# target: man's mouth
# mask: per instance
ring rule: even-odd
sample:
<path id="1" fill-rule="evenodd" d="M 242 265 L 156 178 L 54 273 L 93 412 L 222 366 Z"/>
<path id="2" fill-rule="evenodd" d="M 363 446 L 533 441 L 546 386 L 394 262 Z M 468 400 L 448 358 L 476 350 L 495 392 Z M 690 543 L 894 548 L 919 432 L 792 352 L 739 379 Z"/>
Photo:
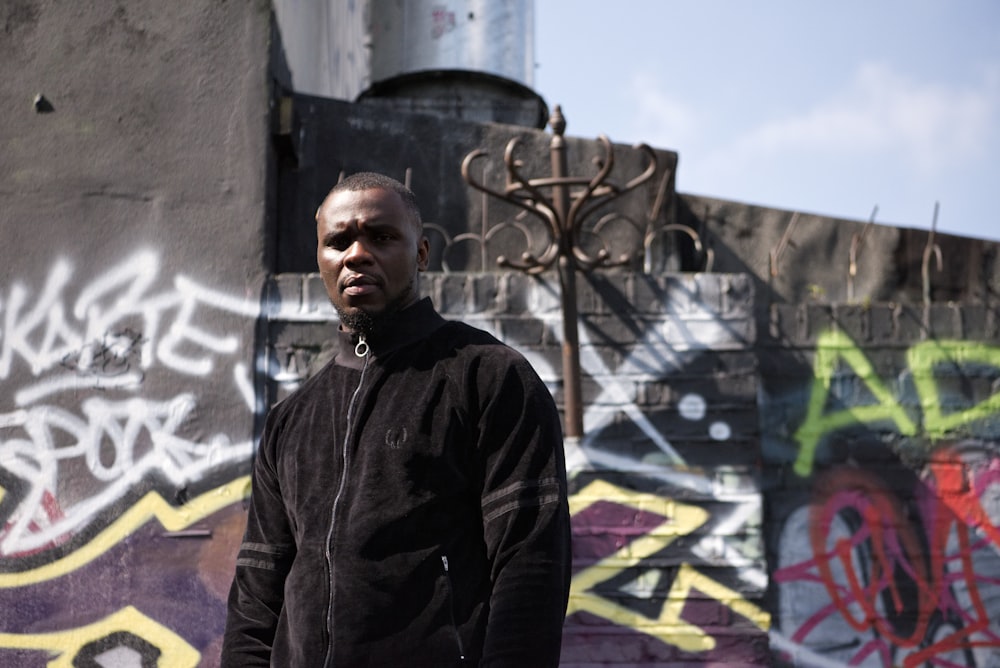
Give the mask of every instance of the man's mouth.
<path id="1" fill-rule="evenodd" d="M 345 295 L 352 296 L 361 296 L 369 294 L 375 291 L 379 288 L 379 282 L 374 278 L 369 276 L 360 275 L 350 277 L 344 281 L 342 291 Z"/>

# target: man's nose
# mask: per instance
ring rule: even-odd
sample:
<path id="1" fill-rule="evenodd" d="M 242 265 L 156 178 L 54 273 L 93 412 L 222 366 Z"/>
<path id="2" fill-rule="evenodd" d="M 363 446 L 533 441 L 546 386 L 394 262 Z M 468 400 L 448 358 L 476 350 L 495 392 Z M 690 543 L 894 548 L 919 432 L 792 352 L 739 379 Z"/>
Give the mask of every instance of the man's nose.
<path id="1" fill-rule="evenodd" d="M 371 262 L 371 253 L 366 242 L 363 238 L 358 238 L 345 250 L 344 262 L 348 264 L 354 264 L 367 262 Z"/>

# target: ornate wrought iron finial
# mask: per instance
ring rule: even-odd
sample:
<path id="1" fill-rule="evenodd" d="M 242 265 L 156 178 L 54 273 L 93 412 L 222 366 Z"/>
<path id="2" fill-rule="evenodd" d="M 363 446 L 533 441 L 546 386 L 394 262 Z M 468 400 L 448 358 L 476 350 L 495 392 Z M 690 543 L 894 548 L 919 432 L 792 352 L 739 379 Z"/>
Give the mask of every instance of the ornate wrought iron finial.
<path id="1" fill-rule="evenodd" d="M 561 106 L 557 104 L 554 107 L 549 119 L 549 125 L 554 135 L 559 136 L 563 136 L 566 128 L 566 120 L 561 110 Z"/>

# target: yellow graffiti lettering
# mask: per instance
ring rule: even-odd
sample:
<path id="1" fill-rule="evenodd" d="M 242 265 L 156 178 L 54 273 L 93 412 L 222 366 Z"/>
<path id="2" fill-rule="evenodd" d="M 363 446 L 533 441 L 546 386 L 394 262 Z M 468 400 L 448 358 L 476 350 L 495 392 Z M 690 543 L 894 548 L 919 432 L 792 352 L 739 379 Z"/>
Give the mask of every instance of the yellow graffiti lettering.
<path id="1" fill-rule="evenodd" d="M 0 573 L 0 588 L 21 587 L 47 581 L 74 571 L 93 561 L 150 520 L 155 519 L 168 531 L 179 531 L 232 504 L 240 501 L 249 495 L 249 477 L 245 476 L 202 494 L 180 507 L 169 504 L 159 493 L 150 492 L 85 545 L 65 557 L 40 567 L 20 572 Z"/>
<path id="2" fill-rule="evenodd" d="M 730 610 L 746 618 L 759 628 L 766 631 L 770 626 L 770 614 L 746 600 L 737 592 L 718 583 L 695 569 L 688 564 L 682 564 L 676 577 L 669 596 L 670 599 L 686 600 L 689 596 L 692 589 L 696 589 L 700 592 L 725 603 Z"/>
<path id="3" fill-rule="evenodd" d="M 599 501 L 606 501 L 661 516 L 664 521 L 610 555 L 577 573 L 572 581 L 568 614 L 579 611 L 585 611 L 651 636 L 688 652 L 703 652 L 715 648 L 715 640 L 700 628 L 684 621 L 681 615 L 688 594 L 695 585 L 702 592 L 712 595 L 732 610 L 746 617 L 765 631 L 770 622 L 769 615 L 739 595 L 706 577 L 687 564 L 682 565 L 657 618 L 649 618 L 592 592 L 599 584 L 617 576 L 627 569 L 640 566 L 643 561 L 668 546 L 678 537 L 691 533 L 707 521 L 709 514 L 705 509 L 656 495 L 624 489 L 603 481 L 595 481 L 570 498 L 570 510 L 574 516 Z M 658 579 L 660 570 L 652 566 L 637 576 L 644 577 L 655 571 Z"/>
<path id="4" fill-rule="evenodd" d="M 125 632 L 142 638 L 161 651 L 157 665 L 184 668 L 197 666 L 201 655 L 182 638 L 154 620 L 144 615 L 131 605 L 100 621 L 77 628 L 55 632 L 35 634 L 18 634 L 0 633 L 0 647 L 14 649 L 43 651 L 58 654 L 47 664 L 49 668 L 73 668 L 75 656 L 87 645 L 105 638 L 114 633 Z"/>

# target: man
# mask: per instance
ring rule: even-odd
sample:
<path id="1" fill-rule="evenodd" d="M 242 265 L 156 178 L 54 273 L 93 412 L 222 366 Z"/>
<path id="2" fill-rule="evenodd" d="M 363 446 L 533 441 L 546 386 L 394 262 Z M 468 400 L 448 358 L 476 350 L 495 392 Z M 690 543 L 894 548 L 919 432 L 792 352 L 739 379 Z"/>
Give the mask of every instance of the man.
<path id="1" fill-rule="evenodd" d="M 560 422 L 550 394 L 526 361 L 490 335 L 458 322 L 446 322 L 419 293 L 418 274 L 427 268 L 429 248 L 413 193 L 397 181 L 366 172 L 346 178 L 332 190 L 317 212 L 318 264 L 327 292 L 340 318 L 339 350 L 333 360 L 269 413 L 255 462 L 247 529 L 238 557 L 224 641 L 223 665 L 328 666 L 556 666 L 570 580 L 569 520 Z"/>

